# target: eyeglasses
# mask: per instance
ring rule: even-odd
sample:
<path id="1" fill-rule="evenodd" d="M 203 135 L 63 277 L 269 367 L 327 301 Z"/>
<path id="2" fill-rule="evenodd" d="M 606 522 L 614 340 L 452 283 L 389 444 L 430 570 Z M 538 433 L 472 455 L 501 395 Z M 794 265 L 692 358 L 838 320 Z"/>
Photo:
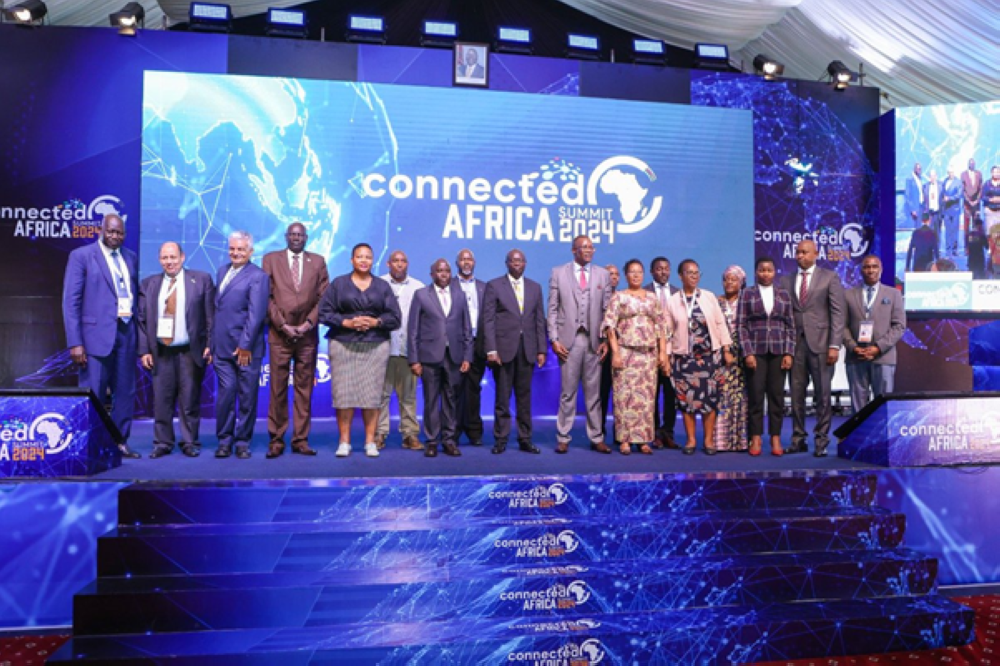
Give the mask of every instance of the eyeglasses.
<path id="1" fill-rule="evenodd" d="M 686 270 L 682 273 L 689 276 L 696 277 L 700 276 L 700 271 L 696 271 Z"/>

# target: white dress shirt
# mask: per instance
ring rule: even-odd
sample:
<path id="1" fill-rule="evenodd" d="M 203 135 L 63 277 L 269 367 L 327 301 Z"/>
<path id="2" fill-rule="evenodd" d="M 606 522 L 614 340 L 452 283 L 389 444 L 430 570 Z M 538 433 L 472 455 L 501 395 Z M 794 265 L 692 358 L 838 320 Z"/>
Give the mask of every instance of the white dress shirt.
<path id="1" fill-rule="evenodd" d="M 379 276 L 390 285 L 398 301 L 401 312 L 401 324 L 399 328 L 391 332 L 391 356 L 407 356 L 407 329 L 409 314 L 414 294 L 419 289 L 425 286 L 425 284 L 409 275 L 400 283 L 392 279 L 391 274 Z"/>

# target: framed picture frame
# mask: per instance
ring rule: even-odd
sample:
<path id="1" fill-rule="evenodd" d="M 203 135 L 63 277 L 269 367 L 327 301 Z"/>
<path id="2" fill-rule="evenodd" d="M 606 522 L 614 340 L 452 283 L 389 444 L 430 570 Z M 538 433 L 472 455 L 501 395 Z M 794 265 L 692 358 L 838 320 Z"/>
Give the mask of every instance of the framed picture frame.
<path id="1" fill-rule="evenodd" d="M 455 42 L 453 52 L 453 85 L 485 88 L 489 87 L 489 58 L 490 46 L 485 43 L 463 42 Z"/>

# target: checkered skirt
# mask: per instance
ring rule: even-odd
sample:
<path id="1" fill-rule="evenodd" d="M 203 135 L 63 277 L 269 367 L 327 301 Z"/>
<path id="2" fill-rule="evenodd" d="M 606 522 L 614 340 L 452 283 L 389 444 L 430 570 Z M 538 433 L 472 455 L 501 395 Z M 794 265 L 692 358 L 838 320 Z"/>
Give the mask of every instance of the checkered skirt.
<path id="1" fill-rule="evenodd" d="M 341 342 L 331 338 L 329 345 L 332 403 L 335 409 L 359 408 L 364 409 L 379 409 L 391 347 L 391 343 L 387 340 L 379 342 Z"/>

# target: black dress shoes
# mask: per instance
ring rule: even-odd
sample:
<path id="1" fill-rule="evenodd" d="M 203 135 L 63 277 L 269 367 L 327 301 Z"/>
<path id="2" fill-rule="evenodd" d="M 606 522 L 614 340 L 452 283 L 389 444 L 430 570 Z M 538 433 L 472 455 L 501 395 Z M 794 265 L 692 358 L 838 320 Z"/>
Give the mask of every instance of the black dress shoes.
<path id="1" fill-rule="evenodd" d="M 540 454 L 541 452 L 533 443 L 529 441 L 519 442 L 518 446 L 520 450 L 527 453 L 536 454 Z"/>
<path id="2" fill-rule="evenodd" d="M 162 447 L 157 447 L 148 455 L 152 459 L 157 459 L 165 456 L 170 454 L 172 450 Z"/>
<path id="3" fill-rule="evenodd" d="M 505 452 L 507 444 L 506 442 L 497 442 L 492 448 L 491 452 L 494 454 L 501 454 Z"/>
<path id="4" fill-rule="evenodd" d="M 475 439 L 470 439 L 470 442 L 469 442 L 471 446 L 479 447 L 483 446 L 483 442 L 481 438 L 477 438 Z"/>
<path id="5" fill-rule="evenodd" d="M 828 445 L 816 445 L 813 455 L 817 458 L 827 457 L 827 449 Z"/>
<path id="6" fill-rule="evenodd" d="M 424 456 L 431 458 L 436 457 L 438 453 L 437 444 L 426 443 L 424 451 Z"/>
<path id="7" fill-rule="evenodd" d="M 449 443 L 444 443 L 443 446 L 443 451 L 445 455 L 452 457 L 457 457 L 461 456 L 461 452 L 455 444 Z"/>
<path id="8" fill-rule="evenodd" d="M 137 459 L 142 458 L 140 454 L 135 452 L 129 448 L 128 443 L 122 442 L 117 445 L 122 457 L 122 458 L 133 459 Z"/>
<path id="9" fill-rule="evenodd" d="M 194 458 L 200 456 L 200 448 L 195 446 L 187 446 L 182 448 L 182 452 L 184 456 Z"/>
<path id="10" fill-rule="evenodd" d="M 292 453 L 297 454 L 308 456 L 313 456 L 317 455 L 317 451 L 309 447 L 308 443 L 302 443 L 298 444 L 292 444 Z"/>
<path id="11" fill-rule="evenodd" d="M 220 445 L 217 449 L 215 453 L 215 458 L 227 458 L 231 456 L 232 452 L 230 446 Z"/>
<path id="12" fill-rule="evenodd" d="M 789 447 L 784 450 L 784 454 L 788 455 L 800 453 L 805 453 L 808 451 L 807 447 L 803 442 L 798 444 L 793 444 Z"/>
<path id="13" fill-rule="evenodd" d="M 237 448 L 236 453 L 236 457 L 239 459 L 248 459 L 251 457 L 251 453 L 248 448 Z"/>

